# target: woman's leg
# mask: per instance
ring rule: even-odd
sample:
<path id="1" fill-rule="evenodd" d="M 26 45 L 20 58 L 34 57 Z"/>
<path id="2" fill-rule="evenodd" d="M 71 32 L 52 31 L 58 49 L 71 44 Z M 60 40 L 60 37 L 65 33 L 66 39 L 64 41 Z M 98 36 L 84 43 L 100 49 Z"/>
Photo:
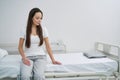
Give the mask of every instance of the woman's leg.
<path id="1" fill-rule="evenodd" d="M 34 65 L 33 68 L 34 76 L 34 80 L 45 80 L 45 76 L 44 72 L 46 67 L 46 56 L 41 56 L 35 60 L 33 64 Z"/>
<path id="2" fill-rule="evenodd" d="M 33 63 L 32 59 L 31 61 L 30 59 L 30 63 L 31 65 L 30 66 L 26 65 L 21 61 L 20 70 L 20 76 L 21 80 L 30 80 L 30 79 L 32 76 Z"/>

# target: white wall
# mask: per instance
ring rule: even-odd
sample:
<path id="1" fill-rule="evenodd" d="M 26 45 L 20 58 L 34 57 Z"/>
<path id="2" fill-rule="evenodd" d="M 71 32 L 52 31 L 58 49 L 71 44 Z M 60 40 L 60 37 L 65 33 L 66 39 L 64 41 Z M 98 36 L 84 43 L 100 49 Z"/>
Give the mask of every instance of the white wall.
<path id="1" fill-rule="evenodd" d="M 96 41 L 105 42 L 113 44 L 120 44 L 120 4 L 120 0 L 0 0 L 0 43 L 18 43 L 19 39 L 19 34 L 20 30 L 26 26 L 26 22 L 27 20 L 28 14 L 31 8 L 35 7 L 39 7 L 43 12 L 44 14 L 44 18 L 42 24 L 48 28 L 50 41 L 61 40 L 65 43 L 67 47 L 67 51 L 82 51 L 89 50 L 93 49 L 94 44 Z"/>

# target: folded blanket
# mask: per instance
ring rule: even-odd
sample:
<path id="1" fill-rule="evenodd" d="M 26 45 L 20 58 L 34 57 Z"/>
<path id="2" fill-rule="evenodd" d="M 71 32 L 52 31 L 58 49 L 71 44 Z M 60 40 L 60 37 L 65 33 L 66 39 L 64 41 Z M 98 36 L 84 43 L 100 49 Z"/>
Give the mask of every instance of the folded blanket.
<path id="1" fill-rule="evenodd" d="M 6 50 L 0 48 L 0 59 L 9 54 L 8 53 Z"/>
<path id="2" fill-rule="evenodd" d="M 97 51 L 89 51 L 91 52 L 87 52 L 83 54 L 85 56 L 89 58 L 101 58 L 108 57 L 101 52 Z"/>

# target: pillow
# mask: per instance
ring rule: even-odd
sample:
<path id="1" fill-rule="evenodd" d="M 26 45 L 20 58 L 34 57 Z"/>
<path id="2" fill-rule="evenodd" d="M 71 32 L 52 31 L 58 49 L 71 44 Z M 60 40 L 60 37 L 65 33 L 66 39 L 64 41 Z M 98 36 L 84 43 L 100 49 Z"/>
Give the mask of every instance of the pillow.
<path id="1" fill-rule="evenodd" d="M 89 58 L 101 58 L 108 57 L 101 52 L 97 51 L 91 51 L 89 52 L 83 53 L 83 55 Z"/>
<path id="2" fill-rule="evenodd" d="M 8 55 L 8 52 L 5 50 L 0 48 L 0 58 L 2 58 L 7 55 Z"/>

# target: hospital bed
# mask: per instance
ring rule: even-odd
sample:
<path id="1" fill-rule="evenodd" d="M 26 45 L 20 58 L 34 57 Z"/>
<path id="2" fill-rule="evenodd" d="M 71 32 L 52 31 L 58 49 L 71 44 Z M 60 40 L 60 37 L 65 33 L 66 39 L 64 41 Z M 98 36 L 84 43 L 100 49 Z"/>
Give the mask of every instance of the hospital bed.
<path id="1" fill-rule="evenodd" d="M 54 54 L 55 58 L 63 63 L 61 64 L 63 65 L 55 65 L 51 64 L 49 57 L 47 55 L 48 62 L 45 73 L 46 79 L 47 80 L 72 80 L 89 79 L 98 79 L 102 80 L 103 79 L 108 80 L 112 78 L 117 80 L 119 79 L 120 67 L 120 50 L 119 46 L 107 44 L 99 42 L 96 42 L 95 45 L 95 50 L 96 50 L 105 54 L 108 57 L 100 58 L 92 58 L 90 59 L 88 58 L 83 55 L 83 52 L 72 53 L 60 54 Z M 20 63 L 21 59 L 20 55 L 8 55 L 1 59 L 0 60 L 0 80 L 9 80 L 11 79 L 20 80 L 20 74 L 19 76 L 20 70 Z"/>

